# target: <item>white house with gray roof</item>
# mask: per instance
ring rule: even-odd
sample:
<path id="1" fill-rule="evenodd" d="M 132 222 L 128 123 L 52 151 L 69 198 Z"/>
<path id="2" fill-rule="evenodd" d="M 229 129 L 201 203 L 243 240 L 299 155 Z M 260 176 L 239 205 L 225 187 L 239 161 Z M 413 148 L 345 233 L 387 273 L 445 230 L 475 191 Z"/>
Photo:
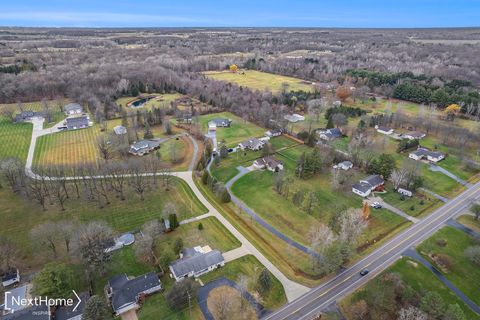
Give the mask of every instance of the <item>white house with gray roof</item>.
<path id="1" fill-rule="evenodd" d="M 263 140 L 256 138 L 252 138 L 248 140 L 246 140 L 238 144 L 238 148 L 242 150 L 247 150 L 256 151 L 261 150 L 266 142 Z"/>
<path id="2" fill-rule="evenodd" d="M 141 156 L 142 156 L 149 153 L 154 150 L 158 149 L 160 146 L 160 142 L 156 140 L 141 140 L 134 143 L 130 146 L 129 153 L 134 155 Z"/>
<path id="3" fill-rule="evenodd" d="M 417 161 L 425 159 L 432 162 L 438 162 L 444 159 L 446 155 L 441 152 L 428 150 L 429 149 L 419 147 L 416 151 L 412 152 L 409 154 L 409 158 L 410 158 Z"/>
<path id="4" fill-rule="evenodd" d="M 384 185 L 385 182 L 383 178 L 379 175 L 371 175 L 367 177 L 352 185 L 352 192 L 360 196 L 365 198 L 371 194 L 371 192 Z"/>
<path id="5" fill-rule="evenodd" d="M 84 112 L 83 108 L 80 104 L 76 103 L 70 103 L 66 105 L 63 108 L 64 113 L 68 116 L 73 115 L 78 115 L 83 113 Z"/>
<path id="6" fill-rule="evenodd" d="M 204 274 L 224 266 L 224 258 L 220 251 L 216 250 L 212 250 L 209 246 L 202 247 L 199 246 L 191 248 L 185 248 L 180 255 L 180 259 L 177 260 L 170 265 L 171 275 L 177 282 L 189 277 L 198 277 Z"/>

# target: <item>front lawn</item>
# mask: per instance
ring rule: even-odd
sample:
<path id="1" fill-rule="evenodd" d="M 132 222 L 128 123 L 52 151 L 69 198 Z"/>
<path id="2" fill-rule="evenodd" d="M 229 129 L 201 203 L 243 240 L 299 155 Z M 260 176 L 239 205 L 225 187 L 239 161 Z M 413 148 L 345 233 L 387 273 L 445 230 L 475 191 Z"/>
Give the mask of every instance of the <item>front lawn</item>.
<path id="1" fill-rule="evenodd" d="M 472 238 L 462 231 L 451 227 L 444 227 L 437 232 L 421 244 L 417 249 L 421 254 L 425 256 L 432 264 L 436 265 L 431 256 L 445 255 L 450 265 L 446 269 L 438 267 L 439 270 L 458 288 L 467 296 L 478 305 L 480 305 L 479 285 L 480 281 L 480 268 L 467 259 L 464 254 L 465 249 L 475 244 Z"/>
<path id="2" fill-rule="evenodd" d="M 381 193 L 377 194 L 387 203 L 401 210 L 407 214 L 411 216 L 417 217 L 426 215 L 432 212 L 436 209 L 440 207 L 443 203 L 439 200 L 430 195 L 420 191 L 415 192 L 413 196 L 409 197 L 403 196 L 391 188 L 388 188 L 386 193 Z"/>
<path id="3" fill-rule="evenodd" d="M 18 158 L 23 161 L 26 161 L 30 144 L 32 134 L 33 126 L 31 123 L 14 123 L 8 119 L 0 116 L 0 143 L 2 147 L 0 149 L 0 160 L 7 158 L 14 157 Z"/>
<path id="4" fill-rule="evenodd" d="M 218 118 L 225 118 L 233 120 L 230 127 L 218 127 L 216 130 L 216 134 L 218 145 L 224 140 L 228 147 L 235 147 L 241 142 L 249 139 L 255 137 L 262 137 L 267 130 L 258 126 L 255 124 L 247 121 L 229 112 L 222 112 L 220 113 L 216 113 L 205 115 L 200 116 L 200 123 L 204 132 L 208 132 L 208 122 L 213 119 Z"/>
<path id="5" fill-rule="evenodd" d="M 471 215 L 463 215 L 457 218 L 458 222 L 459 222 L 464 225 L 477 232 L 480 232 L 480 220 L 475 219 L 475 217 Z"/>
<path id="6" fill-rule="evenodd" d="M 248 167 L 252 165 L 254 160 L 255 160 L 263 156 L 261 151 L 254 152 L 250 151 L 243 152 L 244 151 L 239 150 L 234 153 L 230 153 L 227 158 L 221 159 L 217 165 L 214 161 L 211 165 L 211 171 L 213 176 L 218 180 L 225 183 L 233 178 L 238 172 L 237 167 L 239 166 Z"/>
<path id="7" fill-rule="evenodd" d="M 225 266 L 202 276 L 201 280 L 206 283 L 221 277 L 227 278 L 235 282 L 239 280 L 239 276 L 243 275 L 248 276 L 250 280 L 249 291 L 252 292 L 255 288 L 255 284 L 260 274 L 264 267 L 253 255 L 247 255 L 232 261 L 225 264 Z M 274 275 L 270 273 L 272 281 L 272 287 L 269 293 L 265 297 L 264 295 L 262 303 L 268 310 L 273 310 L 281 306 L 287 302 L 284 290 L 282 285 L 278 279 L 276 279 Z"/>

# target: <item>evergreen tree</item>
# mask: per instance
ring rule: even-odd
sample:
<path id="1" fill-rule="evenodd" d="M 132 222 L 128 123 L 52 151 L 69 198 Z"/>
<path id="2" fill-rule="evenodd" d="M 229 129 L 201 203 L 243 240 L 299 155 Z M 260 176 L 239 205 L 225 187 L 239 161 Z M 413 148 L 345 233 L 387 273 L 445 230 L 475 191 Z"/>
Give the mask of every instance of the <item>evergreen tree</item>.
<path id="1" fill-rule="evenodd" d="M 153 134 L 151 130 L 149 122 L 147 121 L 145 124 L 144 139 L 153 139 Z"/>
<path id="2" fill-rule="evenodd" d="M 272 285 L 272 279 L 270 273 L 267 269 L 264 268 L 261 272 L 258 278 L 257 283 L 257 289 L 259 293 L 263 296 L 264 296 L 270 292 Z"/>

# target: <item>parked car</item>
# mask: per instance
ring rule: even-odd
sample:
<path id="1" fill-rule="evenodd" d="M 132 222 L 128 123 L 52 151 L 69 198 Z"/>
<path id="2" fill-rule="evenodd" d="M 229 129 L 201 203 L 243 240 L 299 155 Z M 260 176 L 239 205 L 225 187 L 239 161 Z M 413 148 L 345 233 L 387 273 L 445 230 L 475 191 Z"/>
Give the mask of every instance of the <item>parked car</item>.
<path id="1" fill-rule="evenodd" d="M 382 207 L 382 205 L 378 202 L 374 202 L 371 204 L 371 208 L 372 207 L 375 209 L 381 209 Z"/>
<path id="2" fill-rule="evenodd" d="M 364 276 L 368 274 L 369 272 L 369 270 L 367 269 L 363 269 L 360 273 L 361 276 Z"/>
<path id="3" fill-rule="evenodd" d="M 56 128 L 61 131 L 67 130 L 67 127 L 65 126 L 60 126 Z"/>

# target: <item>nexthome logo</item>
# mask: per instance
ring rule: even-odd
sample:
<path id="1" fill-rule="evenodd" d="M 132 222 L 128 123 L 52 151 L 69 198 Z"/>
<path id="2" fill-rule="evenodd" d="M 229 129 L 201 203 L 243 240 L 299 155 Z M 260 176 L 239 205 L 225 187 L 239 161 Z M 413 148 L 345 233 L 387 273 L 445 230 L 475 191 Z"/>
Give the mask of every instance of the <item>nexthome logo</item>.
<path id="1" fill-rule="evenodd" d="M 75 312 L 77 308 L 81 303 L 81 299 L 75 291 L 76 290 L 72 290 L 76 298 L 77 299 L 67 298 L 59 298 L 55 299 L 47 297 L 24 298 L 17 296 L 13 295 L 10 291 L 5 292 L 5 301 L 4 308 L 7 312 L 27 308 L 29 307 L 44 306 L 52 307 L 57 306 L 75 306 L 73 310 Z"/>

